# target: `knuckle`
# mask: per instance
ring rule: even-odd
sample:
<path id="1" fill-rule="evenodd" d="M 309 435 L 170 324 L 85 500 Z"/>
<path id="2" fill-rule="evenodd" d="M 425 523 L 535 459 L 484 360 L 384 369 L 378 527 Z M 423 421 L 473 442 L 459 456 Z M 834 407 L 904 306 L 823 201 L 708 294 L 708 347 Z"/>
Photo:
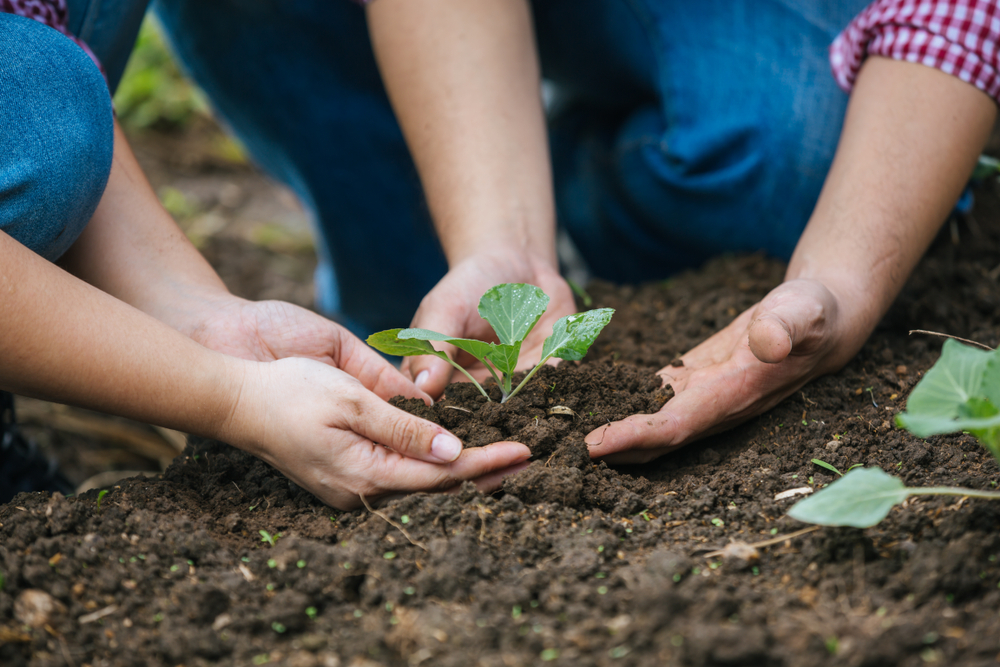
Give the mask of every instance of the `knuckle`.
<path id="1" fill-rule="evenodd" d="M 424 430 L 421 423 L 415 418 L 399 410 L 400 414 L 394 415 L 389 426 L 389 432 L 392 439 L 393 450 L 411 452 L 422 449 Z"/>

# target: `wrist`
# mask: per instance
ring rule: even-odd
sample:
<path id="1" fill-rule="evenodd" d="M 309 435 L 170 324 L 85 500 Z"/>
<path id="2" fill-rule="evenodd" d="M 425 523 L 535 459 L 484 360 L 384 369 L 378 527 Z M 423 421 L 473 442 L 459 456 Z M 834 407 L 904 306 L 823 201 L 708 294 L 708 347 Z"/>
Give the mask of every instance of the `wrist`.
<path id="1" fill-rule="evenodd" d="M 179 290 L 175 298 L 163 302 L 156 310 L 150 314 L 195 341 L 204 344 L 204 339 L 221 315 L 248 302 L 244 299 L 235 296 L 226 290 L 206 287 L 199 287 L 186 290 Z"/>
<path id="2" fill-rule="evenodd" d="M 815 286 L 824 297 L 817 299 L 816 304 L 822 304 L 822 319 L 828 329 L 831 341 L 835 341 L 845 354 L 852 356 L 865 342 L 878 323 L 888 306 L 880 298 L 872 298 L 876 290 L 862 280 L 856 280 L 851 273 L 831 271 L 789 273 L 782 284 L 806 283 Z"/>
<path id="3" fill-rule="evenodd" d="M 532 216 L 525 214 L 513 214 L 505 216 L 474 216 L 480 221 L 476 224 L 464 224 L 458 220 L 439 220 L 437 226 L 443 250 L 450 266 L 453 267 L 471 257 L 476 256 L 504 255 L 510 257 L 530 256 L 553 266 L 557 266 L 554 213 L 550 215 Z M 468 219 L 475 214 L 470 212 L 461 219 Z"/>
<path id="4" fill-rule="evenodd" d="M 220 399 L 209 418 L 206 436 L 222 441 L 254 454 L 260 439 L 260 430 L 254 423 L 254 418 L 262 413 L 258 406 L 262 385 L 262 363 L 245 360 L 219 353 L 211 353 L 219 356 L 221 367 L 219 390 Z"/>
<path id="5" fill-rule="evenodd" d="M 446 253 L 449 269 L 453 270 L 464 264 L 469 264 L 480 268 L 487 273 L 492 273 L 494 269 L 524 275 L 534 275 L 539 273 L 558 272 L 558 262 L 554 248 L 533 246 L 526 242 L 522 243 L 512 242 L 508 239 L 482 239 L 474 246 L 450 253 Z"/>

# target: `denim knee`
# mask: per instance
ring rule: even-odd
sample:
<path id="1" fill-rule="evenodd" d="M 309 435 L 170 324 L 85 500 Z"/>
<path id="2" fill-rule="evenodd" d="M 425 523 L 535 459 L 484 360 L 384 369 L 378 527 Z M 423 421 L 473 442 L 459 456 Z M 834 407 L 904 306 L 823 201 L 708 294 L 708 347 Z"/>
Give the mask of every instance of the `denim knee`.
<path id="1" fill-rule="evenodd" d="M 102 74 L 81 48 L 60 33 L 31 19 L 0 13 L 0 123 L 0 230 L 47 259 L 55 260 L 72 245 L 94 213 L 102 195 L 110 173 L 113 148 L 113 117 L 110 97 Z"/>
<path id="2" fill-rule="evenodd" d="M 631 25 L 621 16 L 619 31 L 627 30 L 632 42 L 646 41 L 647 50 L 632 48 L 614 85 L 634 80 L 633 105 L 623 109 L 577 94 L 578 105 L 566 107 L 552 125 L 552 151 L 558 215 L 597 275 L 614 280 L 636 281 L 662 278 L 723 252 L 761 250 L 786 260 L 791 254 L 815 204 L 835 150 L 848 98 L 830 76 L 825 47 L 865 0 L 848 0 L 816 6 L 806 0 L 756 1 L 713 0 L 699 3 L 659 0 L 600 3 L 604 11 L 613 4 L 635 13 Z M 623 39 L 597 32 L 587 45 L 563 40 L 562 48 L 617 52 Z M 601 92 L 600 82 L 569 80 L 577 90 Z M 539 42 L 545 40 L 560 22 L 539 22 Z M 564 2 L 564 11 L 583 11 L 586 3 Z M 563 64 L 576 62 L 575 52 L 561 55 Z"/>

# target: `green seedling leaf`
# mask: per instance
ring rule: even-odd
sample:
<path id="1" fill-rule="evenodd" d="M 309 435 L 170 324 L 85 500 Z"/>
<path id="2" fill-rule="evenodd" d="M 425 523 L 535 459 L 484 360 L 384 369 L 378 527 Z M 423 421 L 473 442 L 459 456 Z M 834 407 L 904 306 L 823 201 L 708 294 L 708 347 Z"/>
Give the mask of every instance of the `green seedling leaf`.
<path id="1" fill-rule="evenodd" d="M 416 356 L 421 355 L 448 356 L 443 352 L 436 351 L 425 339 L 400 339 L 399 334 L 405 330 L 400 328 L 387 330 L 370 335 L 366 341 L 369 345 L 386 354 L 397 356 Z"/>
<path id="2" fill-rule="evenodd" d="M 907 411 L 922 417 L 941 417 L 952 419 L 958 417 L 958 407 L 973 397 L 979 396 L 987 364 L 991 353 L 961 344 L 949 338 L 944 344 L 941 357 L 919 382 L 907 400 Z"/>
<path id="3" fill-rule="evenodd" d="M 816 465 L 822 467 L 835 473 L 839 476 L 843 476 L 842 472 L 834 466 L 822 460 L 813 458 L 811 462 Z"/>
<path id="4" fill-rule="evenodd" d="M 398 330 L 397 336 L 400 341 L 437 341 L 451 344 L 465 351 L 480 360 L 487 358 L 494 344 L 472 339 L 456 338 L 426 329 L 410 328 Z"/>
<path id="5" fill-rule="evenodd" d="M 605 326 L 610 322 L 614 310 L 609 308 L 602 308 L 564 317 L 557 321 L 553 327 L 553 333 L 544 341 L 541 364 L 553 356 L 568 360 L 581 360 L 589 348 Z"/>
<path id="6" fill-rule="evenodd" d="M 503 375 L 509 376 L 515 372 L 521 346 L 520 341 L 512 345 L 501 344 L 497 345 L 493 345 L 487 357 Z"/>
<path id="7" fill-rule="evenodd" d="M 829 526 L 848 526 L 863 528 L 875 525 L 887 516 L 892 507 L 900 503 L 916 490 L 907 489 L 903 482 L 875 467 L 852 470 L 826 487 L 797 503 L 788 511 L 788 515 L 800 521 Z"/>
<path id="8" fill-rule="evenodd" d="M 108 489 L 101 489 L 98 494 L 97 501 L 97 508 L 100 513 L 101 510 L 101 503 L 104 497 L 109 493 Z"/>
<path id="9" fill-rule="evenodd" d="M 452 338 L 436 332 L 422 329 L 391 329 L 373 334 L 365 341 L 372 347 L 386 354 L 401 356 L 431 355 L 443 359 L 464 374 L 489 401 L 489 398 L 482 386 L 460 365 L 451 359 L 445 352 L 434 349 L 428 340 L 435 340 L 449 342 L 465 350 L 482 361 L 486 357 L 477 355 L 489 350 L 491 344 L 473 340 Z M 500 383 L 494 372 L 494 378 Z M 405 339 L 400 335 L 406 335 Z"/>
<path id="10" fill-rule="evenodd" d="M 525 339 L 548 306 L 549 298 L 541 289 L 533 285 L 518 283 L 496 285 L 486 292 L 481 299 L 478 308 L 479 315 L 492 326 L 500 342 L 505 345 L 515 345 Z"/>
<path id="11" fill-rule="evenodd" d="M 497 364 L 497 368 L 503 373 L 512 373 L 520 347 L 520 342 L 516 346 L 498 345 L 473 339 L 455 338 L 430 330 L 415 328 L 400 330 L 397 335 L 400 339 L 444 342 L 455 346 L 467 352 L 484 364 L 490 371 L 498 385 L 504 386 L 492 367 L 485 361 L 488 359 L 496 364 L 495 356 L 502 360 L 512 356 L 514 361 L 509 371 L 505 370 Z M 441 351 L 438 356 L 445 355 L 441 357 L 446 359 L 473 381 L 484 395 L 487 395 L 480 385 L 460 366 L 449 358 Z"/>
<path id="12" fill-rule="evenodd" d="M 479 303 L 479 313 L 493 327 L 500 344 L 469 339 L 457 338 L 429 330 L 416 328 L 388 330 L 371 335 L 367 340 L 368 344 L 383 353 L 401 356 L 432 355 L 447 361 L 464 374 L 489 401 L 489 396 L 478 382 L 460 365 L 443 352 L 433 349 L 431 341 L 451 344 L 475 357 L 488 369 L 501 389 L 503 403 L 519 392 L 545 362 L 553 356 L 569 360 L 580 360 L 612 316 L 613 309 L 600 309 L 561 318 L 553 328 L 553 334 L 544 342 L 542 358 L 515 389 L 511 390 L 511 380 L 516 369 L 522 341 L 530 332 L 546 309 L 550 299 L 542 290 L 532 285 L 515 283 L 497 285 L 486 292 Z"/>
<path id="13" fill-rule="evenodd" d="M 1000 356 L 1000 351 L 984 351 L 949 339 L 944 344 L 941 357 L 914 388 L 907 401 L 907 410 L 896 417 L 897 425 L 922 438 L 965 430 L 971 431 L 1000 460 Z"/>
<path id="14" fill-rule="evenodd" d="M 1000 410 L 988 399 L 972 398 L 959 408 L 961 417 L 973 420 L 982 421 L 988 424 L 992 424 L 1000 419 Z M 994 456 L 1000 463 L 1000 423 L 983 427 L 975 426 L 970 426 L 969 430 Z"/>
<path id="15" fill-rule="evenodd" d="M 602 308 L 560 318 L 553 327 L 553 333 L 543 343 L 542 357 L 539 362 L 504 400 L 518 393 L 527 383 L 542 365 L 553 356 L 568 360 L 580 360 L 612 317 L 614 310 L 609 308 Z"/>
<path id="16" fill-rule="evenodd" d="M 568 278 L 565 280 L 572 290 L 581 300 L 584 306 L 589 308 L 592 304 L 593 300 L 583 287 Z"/>

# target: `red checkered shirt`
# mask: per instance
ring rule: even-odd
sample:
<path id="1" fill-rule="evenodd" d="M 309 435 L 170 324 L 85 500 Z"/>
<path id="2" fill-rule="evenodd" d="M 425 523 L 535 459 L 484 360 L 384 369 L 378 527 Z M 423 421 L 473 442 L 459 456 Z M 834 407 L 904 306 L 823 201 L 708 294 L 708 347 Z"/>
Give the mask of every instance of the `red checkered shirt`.
<path id="1" fill-rule="evenodd" d="M 830 46 L 830 60 L 835 79 L 842 88 L 850 92 L 865 56 L 874 55 L 923 64 L 953 75 L 985 92 L 996 101 L 1000 100 L 1000 0 L 876 0 L 857 16 Z"/>
<path id="2" fill-rule="evenodd" d="M 1000 100 L 1000 0 L 875 0 L 853 20 L 830 46 L 830 61 L 835 79 L 842 88 L 850 92 L 865 56 L 874 55 L 923 64 L 953 75 L 985 92 L 995 100 Z M 87 46 L 68 31 L 66 0 L 0 0 L 0 11 L 22 15 L 45 23 L 73 39 L 99 64 L 98 59 Z M 357 0 L 365 4 L 370 0 Z"/>

